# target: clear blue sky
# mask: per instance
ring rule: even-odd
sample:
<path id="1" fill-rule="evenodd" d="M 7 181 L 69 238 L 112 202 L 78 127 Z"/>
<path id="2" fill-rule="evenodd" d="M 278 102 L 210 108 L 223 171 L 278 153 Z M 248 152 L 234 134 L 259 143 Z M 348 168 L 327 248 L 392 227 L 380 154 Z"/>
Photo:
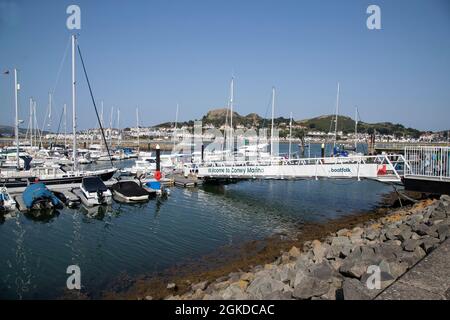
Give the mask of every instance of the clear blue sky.
<path id="1" fill-rule="evenodd" d="M 164 1 L 18 1 L 0 0 L 0 70 L 18 67 L 22 89 L 20 95 L 21 117 L 28 120 L 28 100 L 31 95 L 37 100 L 41 122 L 47 106 L 48 92 L 54 87 L 60 63 L 70 36 L 66 26 L 66 6 L 77 3 L 81 8 L 82 26 L 79 39 L 97 101 L 104 100 L 107 120 L 111 106 L 121 109 L 122 126 L 135 125 L 135 107 L 140 106 L 142 126 L 175 120 L 176 103 L 180 104 L 180 120 L 200 118 L 208 109 L 226 106 L 231 75 L 236 77 L 235 99 L 237 112 L 244 114 L 255 112 L 265 116 L 272 85 L 277 87 L 276 115 L 288 117 L 290 112 L 298 119 L 333 113 L 337 81 L 341 82 L 341 112 L 353 117 L 355 104 L 359 106 L 362 120 L 367 122 L 390 121 L 425 130 L 450 130 L 450 0 L 364 1 L 202 0 Z M 78 60 L 78 123 L 80 128 L 94 127 L 96 123 L 86 84 Z M 54 121 L 53 131 L 57 128 L 58 117 L 64 103 L 70 104 L 70 54 L 64 64 L 55 92 Z M 13 76 L 0 75 L 0 124 L 13 124 Z M 366 27 L 366 9 L 371 3 L 381 6 L 382 30 L 369 31 Z"/>

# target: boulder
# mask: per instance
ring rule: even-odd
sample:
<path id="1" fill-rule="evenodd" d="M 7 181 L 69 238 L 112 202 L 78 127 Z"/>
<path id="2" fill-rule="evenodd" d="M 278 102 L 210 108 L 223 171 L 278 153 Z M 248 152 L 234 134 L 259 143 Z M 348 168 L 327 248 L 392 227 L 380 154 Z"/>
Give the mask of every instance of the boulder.
<path id="1" fill-rule="evenodd" d="M 315 239 L 312 243 L 313 258 L 316 263 L 321 263 L 327 256 L 330 252 L 331 251 L 331 247 L 328 243 L 323 243 Z"/>
<path id="2" fill-rule="evenodd" d="M 200 282 L 196 284 L 191 285 L 191 290 L 195 292 L 195 291 L 200 290 L 205 290 L 208 284 L 208 281 L 203 281 L 201 282 Z"/>
<path id="3" fill-rule="evenodd" d="M 291 287 L 295 288 L 299 283 L 303 281 L 304 278 L 310 276 L 310 274 L 308 270 L 306 269 L 295 269 L 295 274 L 290 276 L 290 283 Z"/>
<path id="4" fill-rule="evenodd" d="M 308 256 L 309 255 L 301 254 L 297 259 L 295 263 L 295 269 L 305 269 L 305 270 L 311 265 L 314 263 Z"/>
<path id="5" fill-rule="evenodd" d="M 292 291 L 285 291 L 277 290 L 264 297 L 264 300 L 291 300 L 292 298 Z"/>
<path id="6" fill-rule="evenodd" d="M 380 236 L 380 231 L 379 229 L 369 228 L 369 229 L 365 231 L 365 238 L 371 241 L 375 240 L 376 239 Z"/>
<path id="7" fill-rule="evenodd" d="M 204 298 L 205 294 L 205 292 L 200 289 L 199 289 L 195 291 L 190 298 L 190 299 L 195 300 L 200 300 Z"/>
<path id="8" fill-rule="evenodd" d="M 428 226 L 424 223 L 420 223 L 412 225 L 412 231 L 416 232 L 418 235 L 422 236 L 429 235 L 435 237 L 437 237 L 438 236 L 436 231 L 432 228 Z"/>
<path id="9" fill-rule="evenodd" d="M 176 285 L 175 283 L 168 283 L 166 288 L 169 290 L 175 290 L 177 286 Z"/>
<path id="10" fill-rule="evenodd" d="M 293 246 L 289 251 L 290 252 L 288 252 L 290 256 L 295 258 L 299 257 L 301 253 L 299 249 L 297 247 Z"/>
<path id="11" fill-rule="evenodd" d="M 330 286 L 327 282 L 314 278 L 310 276 L 305 276 L 295 287 L 292 296 L 298 299 L 308 299 L 313 297 L 317 297 L 321 296 L 325 294 L 329 291 Z"/>
<path id="12" fill-rule="evenodd" d="M 340 273 L 345 276 L 359 279 L 366 273 L 369 266 L 375 264 L 375 262 L 373 261 L 358 259 L 348 259 L 347 257 L 342 265 L 339 270 Z"/>
<path id="13" fill-rule="evenodd" d="M 401 233 L 402 232 L 399 228 L 395 227 L 396 228 L 390 228 L 386 231 L 385 235 L 386 239 L 391 240 L 396 240 Z"/>
<path id="14" fill-rule="evenodd" d="M 280 281 L 284 283 L 289 283 L 290 279 L 290 273 L 291 271 L 294 267 L 290 264 L 284 264 L 272 271 L 272 277 L 276 280 Z"/>
<path id="15" fill-rule="evenodd" d="M 248 281 L 252 281 L 254 278 L 254 274 L 249 272 L 245 273 L 243 273 L 240 278 L 241 280 Z"/>
<path id="16" fill-rule="evenodd" d="M 338 274 L 336 272 L 329 262 L 325 260 L 321 263 L 313 265 L 309 268 L 309 269 L 311 276 L 317 279 L 328 282 L 332 280 L 330 279 Z"/>
<path id="17" fill-rule="evenodd" d="M 242 288 L 242 287 L 239 282 L 232 284 L 225 289 L 221 294 L 222 298 L 225 300 L 243 300 L 247 299 L 247 295 Z"/>
<path id="18" fill-rule="evenodd" d="M 339 237 L 347 237 L 350 233 L 350 231 L 348 229 L 344 228 L 345 229 L 340 229 L 340 230 L 336 232 L 336 235 Z"/>
<path id="19" fill-rule="evenodd" d="M 334 256 L 343 257 L 345 257 L 350 254 L 350 252 L 353 246 L 349 238 L 344 236 L 339 236 L 337 237 L 333 237 L 332 240 L 331 246 L 331 250 Z"/>
<path id="20" fill-rule="evenodd" d="M 274 279 L 270 277 L 258 277 L 253 280 L 247 288 L 247 292 L 257 299 L 262 299 L 266 296 L 275 291 L 280 290 L 284 290 L 285 286 L 282 282 Z"/>
<path id="21" fill-rule="evenodd" d="M 382 260 L 379 265 L 381 272 L 384 272 L 385 277 L 386 278 L 381 280 L 391 280 L 395 279 L 399 277 L 406 272 L 409 266 L 406 262 Z M 389 275 L 388 277 L 386 276 Z"/>
<path id="22" fill-rule="evenodd" d="M 439 238 L 440 241 L 444 241 L 446 239 L 450 237 L 450 226 L 447 224 L 439 224 L 436 228 Z"/>
<path id="23" fill-rule="evenodd" d="M 421 241 L 420 247 L 428 254 L 438 247 L 440 243 L 439 239 L 427 236 L 428 237 L 424 237 Z"/>
<path id="24" fill-rule="evenodd" d="M 417 240 L 409 239 L 403 242 L 403 248 L 405 251 L 414 252 L 416 248 L 420 246 L 421 244 L 421 240 Z"/>
<path id="25" fill-rule="evenodd" d="M 390 244 L 383 243 L 374 248 L 376 256 L 377 257 L 381 259 L 395 260 L 403 250 L 402 250 L 401 246 Z"/>
<path id="26" fill-rule="evenodd" d="M 403 242 L 411 238 L 412 234 L 413 234 L 410 228 L 401 228 L 401 232 L 399 233 L 397 237 L 398 239 L 399 240 Z"/>
<path id="27" fill-rule="evenodd" d="M 354 278 L 345 278 L 342 287 L 343 300 L 370 300 L 373 298 L 368 294 L 367 289 L 360 281 Z"/>

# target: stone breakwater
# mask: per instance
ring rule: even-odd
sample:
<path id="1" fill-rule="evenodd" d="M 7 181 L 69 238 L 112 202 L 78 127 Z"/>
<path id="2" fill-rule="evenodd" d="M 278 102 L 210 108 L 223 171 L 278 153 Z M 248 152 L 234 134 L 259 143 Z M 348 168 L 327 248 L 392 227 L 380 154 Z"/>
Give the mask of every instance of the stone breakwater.
<path id="1" fill-rule="evenodd" d="M 251 299 L 295 299 L 360 300 L 373 299 L 396 280 L 450 236 L 450 196 L 443 196 L 438 200 L 422 201 L 410 207 L 396 210 L 382 218 L 364 223 L 350 230 L 342 229 L 323 239 L 305 242 L 302 249 L 292 247 L 288 252 L 284 252 L 272 263 L 252 268 L 249 272 L 235 272 L 211 282 L 205 281 L 191 285 L 190 290 L 182 294 L 176 294 L 177 286 L 173 282 L 167 287 L 175 292 L 166 299 L 202 299 L 206 300 Z M 373 283 L 371 279 L 373 266 L 379 271 L 379 288 L 369 289 L 368 282 Z"/>

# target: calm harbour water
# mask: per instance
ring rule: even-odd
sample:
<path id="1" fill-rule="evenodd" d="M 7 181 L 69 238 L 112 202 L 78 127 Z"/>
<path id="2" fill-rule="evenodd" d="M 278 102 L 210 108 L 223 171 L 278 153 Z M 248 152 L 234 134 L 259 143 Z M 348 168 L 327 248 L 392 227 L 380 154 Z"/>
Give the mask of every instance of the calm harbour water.
<path id="1" fill-rule="evenodd" d="M 65 208 L 48 221 L 36 221 L 22 214 L 0 221 L 0 299 L 58 298 L 63 294 L 67 279 L 66 268 L 75 263 L 81 267 L 81 283 L 88 292 L 99 293 L 123 273 L 132 276 L 160 271 L 186 260 L 192 260 L 213 252 L 224 245 L 231 245 L 267 237 L 276 233 L 288 233 L 296 229 L 301 222 L 319 222 L 370 209 L 378 204 L 383 194 L 392 191 L 391 187 L 372 181 L 249 181 L 221 186 L 209 186 L 193 189 L 172 188 L 170 197 L 164 201 L 156 199 L 141 205 L 128 205 L 116 203 L 102 216 L 94 218 L 84 211 Z"/>

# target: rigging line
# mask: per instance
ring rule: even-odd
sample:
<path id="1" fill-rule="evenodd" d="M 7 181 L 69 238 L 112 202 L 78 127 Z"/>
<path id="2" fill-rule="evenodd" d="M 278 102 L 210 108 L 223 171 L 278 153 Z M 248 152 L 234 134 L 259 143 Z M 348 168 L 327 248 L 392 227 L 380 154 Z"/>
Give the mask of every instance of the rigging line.
<path id="1" fill-rule="evenodd" d="M 57 86 L 59 82 L 61 71 L 62 73 L 62 68 L 66 59 L 71 40 L 71 37 L 69 37 L 64 53 L 60 63 L 56 79 L 52 90 L 51 92 L 53 96 L 54 94 Z"/>
<path id="2" fill-rule="evenodd" d="M 92 90 L 88 76 L 85 66 L 83 58 L 81 52 L 80 47 L 77 43 L 77 47 L 81 62 L 88 86 L 90 94 L 97 118 L 101 131 L 103 139 L 104 142 L 107 150 L 110 161 L 112 166 L 114 166 L 112 158 L 110 152 L 104 133 L 103 127 L 101 122 L 100 119 L 96 105 Z"/>
<path id="3" fill-rule="evenodd" d="M 53 140 L 55 143 L 55 145 L 58 141 L 58 139 L 60 131 L 61 123 L 63 118 L 64 110 L 62 110 L 60 117 L 57 131 L 56 135 L 53 139 Z"/>

